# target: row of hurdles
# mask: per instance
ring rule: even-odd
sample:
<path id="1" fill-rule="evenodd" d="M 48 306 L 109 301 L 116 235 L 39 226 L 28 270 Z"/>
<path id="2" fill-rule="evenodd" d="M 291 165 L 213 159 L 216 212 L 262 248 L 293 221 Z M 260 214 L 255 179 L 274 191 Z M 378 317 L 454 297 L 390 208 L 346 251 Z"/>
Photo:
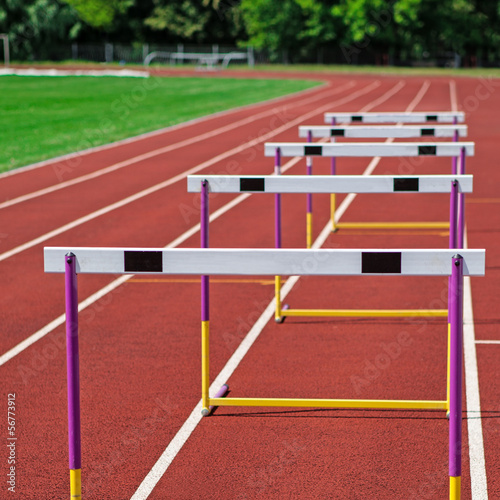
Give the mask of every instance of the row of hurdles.
<path id="1" fill-rule="evenodd" d="M 201 337 L 202 413 L 205 417 L 217 406 L 301 407 L 318 408 L 374 408 L 412 410 L 442 410 L 449 416 L 449 465 L 450 499 L 459 500 L 461 489 L 463 277 L 485 275 L 485 251 L 464 249 L 465 208 L 464 195 L 472 191 L 472 175 L 465 175 L 465 157 L 474 155 L 474 143 L 457 141 L 467 134 L 463 112 L 441 113 L 325 113 L 326 126 L 301 126 L 299 136 L 308 138 L 306 143 L 267 143 L 264 154 L 275 158 L 274 175 L 254 176 L 188 176 L 188 191 L 201 193 L 201 249 L 90 248 L 48 247 L 44 249 L 45 272 L 65 273 L 66 291 L 66 322 L 68 365 L 68 407 L 71 498 L 81 498 L 81 469 L 77 273 L 201 275 Z M 225 397 L 229 388 L 225 383 L 213 397 L 209 394 L 210 383 L 209 360 L 209 280 L 211 275 L 267 275 L 275 277 L 275 319 L 279 324 L 288 316 L 407 317 L 448 317 L 448 352 L 446 386 L 446 399 L 418 401 L 406 400 L 252 398 Z M 282 276 L 389 276 L 448 276 L 448 309 L 292 309 L 281 303 Z M 275 249 L 209 249 L 209 193 L 273 193 L 275 198 Z M 314 249 L 312 243 L 312 195 L 316 193 L 326 193 L 331 195 L 331 231 L 352 227 L 385 228 L 445 228 L 449 230 L 448 249 Z M 449 220 L 445 222 L 414 222 L 346 223 L 340 222 L 336 212 L 335 193 L 450 193 Z M 336 159 L 343 157 L 399 157 L 447 156 L 452 158 L 452 175 L 336 175 Z M 288 193 L 303 193 L 307 194 L 306 213 L 306 244 L 304 249 L 282 249 L 281 196 Z M 360 138 L 426 138 L 431 137 L 453 137 L 453 142 L 313 142 L 313 139 Z M 306 157 L 306 175 L 281 175 L 281 158 Z M 312 175 L 312 160 L 314 156 L 331 157 L 331 175 Z M 430 126 L 428 122 L 454 122 L 451 124 Z M 404 123 L 425 123 L 425 125 L 401 125 Z"/>

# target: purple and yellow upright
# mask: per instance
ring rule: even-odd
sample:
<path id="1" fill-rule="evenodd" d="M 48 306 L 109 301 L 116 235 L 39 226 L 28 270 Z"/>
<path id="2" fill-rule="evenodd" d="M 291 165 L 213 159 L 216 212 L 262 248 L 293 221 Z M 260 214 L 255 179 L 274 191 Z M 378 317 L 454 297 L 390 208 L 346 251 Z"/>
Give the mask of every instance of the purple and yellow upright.
<path id="1" fill-rule="evenodd" d="M 202 344 L 201 348 L 202 352 L 202 415 L 206 416 L 210 413 L 209 394 L 209 388 L 210 384 L 209 379 L 209 276 L 203 275 L 201 278 L 201 322 Z M 209 214 L 208 203 L 208 181 L 203 180 L 201 190 L 201 210 L 200 233 L 200 243 L 201 248 L 208 248 L 209 244 L 208 233 Z"/>
<path id="2" fill-rule="evenodd" d="M 312 246 L 312 194 L 307 192 L 307 199 L 306 222 L 306 248 L 311 248 Z M 307 175 L 312 175 L 312 158 L 308 156 L 306 159 L 306 171 Z M 307 142 L 312 142 L 312 133 L 310 130 L 308 133 Z"/>
<path id="3" fill-rule="evenodd" d="M 449 422 L 449 456 L 450 500 L 460 500 L 461 486 L 461 459 L 462 437 L 462 380 L 463 336 L 463 258 L 459 255 L 455 255 L 452 260 L 452 270 L 450 282 L 450 378 L 450 396 L 449 403 L 450 407 Z"/>
<path id="4" fill-rule="evenodd" d="M 80 397 L 79 364 L 78 323 L 78 308 L 76 267 L 75 256 L 69 252 L 65 257 L 66 317 L 67 374 L 68 416 L 69 454 L 70 478 L 70 489 L 71 499 L 81 499 L 81 440 L 80 417 Z"/>
<path id="5" fill-rule="evenodd" d="M 336 194 L 331 192 L 330 199 L 331 197 L 330 204 L 330 212 L 331 216 L 332 232 L 335 232 L 337 229 L 335 221 L 336 199 Z M 336 175 L 336 157 L 332 155 L 331 160 L 331 175 Z M 336 125 L 336 119 L 337 118 L 333 117 L 331 123 L 332 127 Z M 335 141 L 335 137 L 331 137 L 331 142 Z"/>

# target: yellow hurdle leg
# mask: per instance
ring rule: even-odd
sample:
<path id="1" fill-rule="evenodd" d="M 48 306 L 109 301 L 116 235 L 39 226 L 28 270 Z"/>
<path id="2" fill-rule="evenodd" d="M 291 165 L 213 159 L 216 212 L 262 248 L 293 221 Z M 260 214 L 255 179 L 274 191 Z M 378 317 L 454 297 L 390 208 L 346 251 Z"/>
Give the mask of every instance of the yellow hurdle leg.
<path id="1" fill-rule="evenodd" d="M 460 476 L 456 477 L 450 476 L 450 500 L 460 500 L 461 496 L 461 478 Z"/>
<path id="2" fill-rule="evenodd" d="M 334 232 L 338 229 L 337 228 L 335 221 L 336 201 L 336 195 L 333 193 L 332 193 L 330 199 L 331 197 L 331 218 L 332 228 L 332 232 Z"/>
<path id="3" fill-rule="evenodd" d="M 70 489 L 71 499 L 81 499 L 81 469 L 70 469 Z"/>
<path id="4" fill-rule="evenodd" d="M 277 322 L 281 322 L 282 318 L 281 303 L 281 277 L 279 276 L 275 276 L 275 321 Z"/>
<path id="5" fill-rule="evenodd" d="M 210 411 L 209 406 L 210 405 L 209 400 L 209 321 L 202 321 L 201 325 L 202 327 L 202 415 L 208 415 Z"/>
<path id="6" fill-rule="evenodd" d="M 312 213 L 308 212 L 306 215 L 306 248 L 310 249 L 312 246 L 312 231 L 313 233 L 312 226 Z"/>

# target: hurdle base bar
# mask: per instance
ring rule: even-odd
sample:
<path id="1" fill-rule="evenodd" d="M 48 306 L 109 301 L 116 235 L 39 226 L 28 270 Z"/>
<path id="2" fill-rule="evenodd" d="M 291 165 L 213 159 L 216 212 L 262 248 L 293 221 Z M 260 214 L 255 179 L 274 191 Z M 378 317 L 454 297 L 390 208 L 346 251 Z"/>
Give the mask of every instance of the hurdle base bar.
<path id="1" fill-rule="evenodd" d="M 439 400 L 373 400 L 351 399 L 310 399 L 288 398 L 210 398 L 210 403 L 216 406 L 237 406 L 260 407 L 298 407 L 321 408 L 353 408 L 376 409 L 425 410 L 446 410 L 448 402 Z"/>
<path id="2" fill-rule="evenodd" d="M 219 390 L 216 394 L 214 398 L 209 398 L 209 402 L 211 402 L 215 399 L 225 398 L 224 397 L 228 392 L 229 391 L 229 387 L 227 384 L 223 384 Z M 212 411 L 216 406 L 217 405 L 211 405 L 207 408 L 203 408 L 201 414 L 205 417 L 210 415 Z"/>
<path id="3" fill-rule="evenodd" d="M 70 491 L 71 499 L 81 499 L 81 469 L 70 469 Z"/>
<path id="4" fill-rule="evenodd" d="M 288 309 L 282 308 L 281 315 L 283 317 L 289 316 L 304 317 L 447 317 L 448 313 L 447 309 L 363 309 Z"/>
<path id="5" fill-rule="evenodd" d="M 449 222 L 340 222 L 335 224 L 337 229 L 449 229 Z"/>

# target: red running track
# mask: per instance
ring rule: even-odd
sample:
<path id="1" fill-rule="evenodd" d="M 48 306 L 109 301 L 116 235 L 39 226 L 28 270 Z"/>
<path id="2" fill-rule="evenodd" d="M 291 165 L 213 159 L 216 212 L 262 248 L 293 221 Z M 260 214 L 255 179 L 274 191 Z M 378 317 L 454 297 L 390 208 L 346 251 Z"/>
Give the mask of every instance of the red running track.
<path id="1" fill-rule="evenodd" d="M 475 338 L 468 359 L 477 360 L 481 414 L 470 405 L 475 393 L 464 393 L 463 498 L 471 498 L 471 480 L 478 485 L 486 476 L 489 498 L 499 498 L 500 388 L 496 371 L 500 354 L 499 315 L 494 305 L 498 294 L 499 198 L 496 193 L 500 175 L 494 167 L 499 81 L 410 78 L 313 75 L 327 84 L 302 94 L 233 111 L 84 154 L 72 160 L 58 160 L 0 178 L 0 204 L 13 199 L 0 210 L 0 256 L 2 333 L 0 374 L 4 393 L 17 393 L 17 488 L 10 498 L 68 498 L 68 477 L 64 324 L 56 320 L 64 311 L 62 276 L 43 274 L 42 247 L 52 245 L 125 246 L 198 246 L 198 198 L 186 192 L 185 174 L 188 170 L 203 173 L 271 173 L 272 159 L 262 157 L 265 140 L 298 140 L 297 124 L 321 123 L 324 110 L 446 110 L 455 105 L 466 112 L 470 140 L 476 141 L 476 156 L 467 160 L 468 172 L 474 174 L 474 191 L 467 203 L 468 246 L 487 249 L 486 277 L 472 280 Z M 438 412 L 427 412 L 218 408 L 210 418 L 189 417 L 200 400 L 199 284 L 190 280 L 132 278 L 118 285 L 114 276 L 80 276 L 80 302 L 110 284 L 112 288 L 80 313 L 83 498 L 97 499 L 164 498 L 447 498 L 447 419 Z M 282 326 L 269 321 L 229 378 L 231 396 L 435 399 L 445 395 L 446 326 L 437 320 L 406 323 L 397 320 L 288 318 Z M 382 279 L 300 279 L 285 300 L 299 307 L 443 307 L 443 280 L 389 277 Z M 271 281 L 259 279 L 243 281 L 213 280 L 211 288 L 211 380 L 219 374 L 274 296 Z M 273 247 L 273 197 L 218 195 L 210 198 L 211 213 L 225 209 L 210 225 L 211 246 Z M 447 196 L 406 195 L 402 204 L 384 196 L 357 196 L 347 209 L 342 220 L 379 219 L 446 220 L 448 205 Z M 345 230 L 327 237 L 325 247 L 447 247 L 447 236 L 441 232 L 357 232 Z M 283 243 L 287 248 L 305 245 L 305 196 L 283 196 Z M 449 160 L 435 159 L 416 166 L 401 159 L 382 159 L 373 173 L 449 172 Z M 481 423 L 486 468 L 477 462 L 476 442 L 469 451 L 468 427 Z M 165 472 L 151 479 L 150 472 L 176 435 L 179 446 Z M 314 198 L 316 237 L 328 221 L 328 196 Z M 339 173 L 362 173 L 370 162 L 366 159 L 346 159 L 339 162 Z M 390 365 L 372 369 L 380 355 L 393 347 Z M 288 173 L 304 173 L 303 161 L 288 163 Z M 319 174 L 329 169 L 319 159 L 314 168 Z M 2 475 L 7 473 L 6 458 L 0 462 Z M 193 421 L 189 437 L 183 431 Z"/>

